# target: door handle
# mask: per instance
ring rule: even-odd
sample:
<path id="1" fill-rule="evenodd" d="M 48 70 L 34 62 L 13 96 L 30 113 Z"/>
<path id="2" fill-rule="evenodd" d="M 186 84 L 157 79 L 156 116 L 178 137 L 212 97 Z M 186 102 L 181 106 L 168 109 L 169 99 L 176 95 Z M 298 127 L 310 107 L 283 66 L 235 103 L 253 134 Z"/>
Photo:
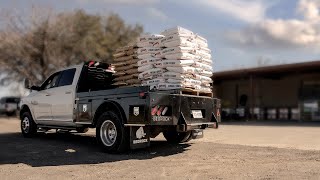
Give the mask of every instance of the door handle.
<path id="1" fill-rule="evenodd" d="M 50 94 L 46 94 L 45 96 L 50 96 Z"/>
<path id="2" fill-rule="evenodd" d="M 71 94 L 71 91 L 66 91 L 65 94 Z"/>

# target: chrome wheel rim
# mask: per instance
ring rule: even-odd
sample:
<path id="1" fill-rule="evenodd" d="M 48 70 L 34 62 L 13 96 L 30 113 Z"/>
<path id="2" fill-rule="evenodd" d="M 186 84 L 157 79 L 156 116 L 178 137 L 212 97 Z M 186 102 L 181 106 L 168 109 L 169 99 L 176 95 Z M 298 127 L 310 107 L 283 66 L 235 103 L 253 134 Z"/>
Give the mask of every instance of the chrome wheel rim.
<path id="1" fill-rule="evenodd" d="M 26 133 L 30 132 L 29 131 L 30 126 L 30 122 L 28 117 L 25 117 L 22 122 L 22 130 Z"/>
<path id="2" fill-rule="evenodd" d="M 106 120 L 101 126 L 100 131 L 100 136 L 102 141 L 105 146 L 111 146 L 115 143 L 117 136 L 117 132 L 115 124 L 111 121 L 110 120 Z"/>

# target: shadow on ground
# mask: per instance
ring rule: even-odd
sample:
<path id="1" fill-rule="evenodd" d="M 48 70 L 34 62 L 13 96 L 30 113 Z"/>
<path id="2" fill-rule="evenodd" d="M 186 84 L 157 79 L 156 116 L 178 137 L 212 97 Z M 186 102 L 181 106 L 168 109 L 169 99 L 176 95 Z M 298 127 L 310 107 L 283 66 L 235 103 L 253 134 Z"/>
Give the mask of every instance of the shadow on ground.
<path id="1" fill-rule="evenodd" d="M 168 156 L 181 153 L 187 150 L 190 144 L 181 144 L 175 145 L 169 144 L 165 141 L 151 141 L 151 147 L 145 149 L 130 151 L 125 154 L 110 154 L 101 152 L 96 142 L 95 137 L 76 134 L 62 134 L 56 133 L 40 134 L 31 139 L 22 137 L 20 133 L 7 133 L 5 134 L 0 134 L 0 164 L 14 164 L 23 163 L 34 167 L 68 165 L 91 164 L 96 164 L 110 162 L 114 162 L 132 159 L 143 160 L 163 156 Z"/>
<path id="2" fill-rule="evenodd" d="M 305 122 L 281 120 L 261 120 L 259 121 L 228 121 L 220 123 L 222 125 L 231 125 L 248 126 L 289 126 L 306 127 L 320 127 L 320 121 L 309 122 Z"/>

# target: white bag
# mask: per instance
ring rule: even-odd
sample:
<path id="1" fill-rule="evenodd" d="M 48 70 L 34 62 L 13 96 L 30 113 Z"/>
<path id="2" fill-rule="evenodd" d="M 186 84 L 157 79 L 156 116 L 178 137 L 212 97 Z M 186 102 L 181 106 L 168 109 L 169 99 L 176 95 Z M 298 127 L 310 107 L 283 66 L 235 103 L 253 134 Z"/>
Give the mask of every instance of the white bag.
<path id="1" fill-rule="evenodd" d="M 187 29 L 177 26 L 178 27 L 171 28 L 166 30 L 161 33 L 163 35 L 168 36 L 173 34 L 188 35 L 193 35 L 195 34 L 191 31 Z"/>
<path id="2" fill-rule="evenodd" d="M 212 77 L 213 73 L 209 71 L 207 71 L 203 70 L 205 71 L 202 71 L 198 74 L 208 77 Z"/>
<path id="3" fill-rule="evenodd" d="M 137 56 L 139 60 L 140 59 L 144 59 L 155 58 L 155 55 L 151 53 L 147 53 L 149 54 L 142 54 Z"/>
<path id="4" fill-rule="evenodd" d="M 175 72 L 183 74 L 193 74 L 197 72 L 196 68 L 192 67 L 168 67 L 166 68 L 168 71 Z"/>
<path id="5" fill-rule="evenodd" d="M 193 77 L 197 80 L 201 81 L 203 83 L 211 83 L 214 81 L 209 77 L 197 74 L 193 74 Z"/>
<path id="6" fill-rule="evenodd" d="M 159 62 L 163 60 L 159 58 L 146 58 L 148 59 L 144 59 L 137 62 L 137 65 L 140 66 L 151 65 L 157 62 Z"/>
<path id="7" fill-rule="evenodd" d="M 157 89 L 162 90 L 166 90 L 177 89 L 181 89 L 183 86 L 181 84 L 177 84 L 165 83 L 159 83 L 157 87 Z"/>
<path id="8" fill-rule="evenodd" d="M 137 42 L 141 42 L 152 41 L 156 41 L 163 38 L 164 37 L 165 37 L 164 35 L 156 34 L 142 34 L 144 35 L 140 35 L 137 39 Z"/>
<path id="9" fill-rule="evenodd" d="M 161 48 L 147 47 L 143 47 L 145 48 L 139 48 L 137 49 L 137 53 L 138 55 L 145 54 L 154 53 L 159 52 L 163 49 Z"/>
<path id="10" fill-rule="evenodd" d="M 176 79 L 180 80 L 186 77 L 185 75 L 180 73 L 167 71 L 168 72 L 166 72 L 162 74 L 163 78 L 168 79 Z"/>
<path id="11" fill-rule="evenodd" d="M 208 46 L 208 44 L 206 43 L 201 42 L 203 41 L 199 41 L 195 40 L 195 43 L 198 44 L 198 47 L 207 48 Z"/>
<path id="12" fill-rule="evenodd" d="M 193 54 L 197 51 L 195 51 L 195 48 L 191 47 L 185 47 L 177 46 L 179 47 L 174 47 L 166 48 L 161 51 L 161 54 L 164 56 L 169 54 L 182 53 L 189 53 Z"/>
<path id="13" fill-rule="evenodd" d="M 176 60 L 183 59 L 188 60 L 192 59 L 190 60 L 196 59 L 196 56 L 192 54 L 188 53 L 174 53 L 176 54 L 171 54 L 165 55 L 165 58 L 168 59 L 178 59 Z"/>
<path id="14" fill-rule="evenodd" d="M 205 47 L 199 47 L 199 51 L 200 50 L 209 54 L 211 54 L 211 50 L 209 48 Z"/>
<path id="15" fill-rule="evenodd" d="M 212 60 L 210 59 L 200 58 L 196 61 L 203 63 L 203 64 L 212 65 Z"/>
<path id="16" fill-rule="evenodd" d="M 143 80 L 144 79 L 149 79 L 154 77 L 155 76 L 160 75 L 165 72 L 165 70 L 160 68 L 154 68 L 143 72 L 139 74 L 138 78 Z"/>
<path id="17" fill-rule="evenodd" d="M 139 66 L 138 68 L 138 72 L 143 72 L 153 68 L 153 65 L 152 65 L 148 64 L 150 65 Z"/>
<path id="18" fill-rule="evenodd" d="M 161 40 L 165 38 L 163 38 L 155 41 L 154 40 L 153 47 L 155 47 L 159 48 L 164 46 L 162 42 L 161 44 Z"/>
<path id="19" fill-rule="evenodd" d="M 203 64 L 205 63 L 195 62 L 193 66 L 193 67 L 200 68 L 207 71 L 211 71 L 212 73 L 213 69 L 211 65 Z"/>
<path id="20" fill-rule="evenodd" d="M 136 46 L 141 48 L 146 47 L 153 47 L 153 44 L 156 42 L 154 41 L 148 41 L 144 42 L 138 42 L 137 41 Z"/>
<path id="21" fill-rule="evenodd" d="M 188 47 L 198 48 L 200 46 L 196 43 L 192 42 L 187 39 L 181 38 L 183 39 L 180 39 L 172 41 L 164 42 L 163 45 L 165 47 L 175 47 L 179 46 Z"/>
<path id="22" fill-rule="evenodd" d="M 184 40 L 192 42 L 195 42 L 196 44 L 195 37 L 192 35 L 184 35 L 175 34 L 167 36 L 165 38 L 161 39 L 161 42 L 164 43 L 172 41 L 180 40 L 180 41 Z"/>
<path id="23" fill-rule="evenodd" d="M 193 79 L 187 78 L 186 78 L 182 80 L 182 84 L 185 85 L 191 86 L 194 85 L 201 85 L 201 81 Z"/>
<path id="24" fill-rule="evenodd" d="M 206 43 L 207 44 L 208 43 L 206 39 L 203 37 L 197 34 L 195 36 L 196 41 L 202 43 Z"/>
<path id="25" fill-rule="evenodd" d="M 160 68 L 172 67 L 187 66 L 193 65 L 195 63 L 194 60 L 163 60 L 160 62 L 156 62 L 154 65 L 155 67 Z"/>
<path id="26" fill-rule="evenodd" d="M 208 53 L 204 51 L 200 50 L 196 50 L 195 53 L 197 55 L 201 57 L 202 58 L 207 59 L 211 59 L 211 54 Z"/>
<path id="27" fill-rule="evenodd" d="M 144 86 L 157 85 L 160 83 L 165 83 L 165 79 L 160 78 L 156 78 L 156 79 L 147 80 L 142 82 L 142 83 Z"/>

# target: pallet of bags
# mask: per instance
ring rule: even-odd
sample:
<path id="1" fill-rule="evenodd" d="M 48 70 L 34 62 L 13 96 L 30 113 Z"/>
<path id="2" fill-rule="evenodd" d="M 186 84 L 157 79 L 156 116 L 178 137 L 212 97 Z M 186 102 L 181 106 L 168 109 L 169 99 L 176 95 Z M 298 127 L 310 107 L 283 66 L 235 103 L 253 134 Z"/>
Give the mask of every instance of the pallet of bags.
<path id="1" fill-rule="evenodd" d="M 114 60 L 115 72 L 116 70 L 115 76 L 116 76 L 114 85 L 123 86 L 141 86 L 141 80 L 138 79 L 139 72 L 138 69 L 138 62 L 142 60 L 146 60 L 154 58 L 156 53 L 160 52 L 163 48 L 153 46 L 156 41 L 165 36 L 161 35 L 151 34 L 147 34 L 139 37 L 129 46 L 122 47 L 116 50 L 116 52 L 114 55 Z"/>
<path id="2" fill-rule="evenodd" d="M 200 81 L 200 84 L 194 83 L 192 89 L 200 91 L 211 92 L 211 85 L 212 81 L 211 77 L 213 72 L 211 51 L 208 47 L 207 40 L 201 36 L 189 30 L 180 27 L 176 27 L 164 31 L 160 34 L 167 36 L 162 41 L 162 46 L 166 48 L 161 52 L 161 57 L 172 60 L 183 61 L 189 61 L 193 60 L 195 62 L 192 64 L 187 66 L 181 66 L 178 68 L 171 67 L 167 67 L 168 72 L 177 72 L 183 74 L 188 74 L 188 73 L 193 75 L 192 79 L 196 81 Z"/>
<path id="3" fill-rule="evenodd" d="M 121 86 L 125 86 L 137 84 L 137 85 L 141 83 L 142 82 L 137 79 L 138 73 L 137 68 L 138 70 L 137 64 L 138 60 L 137 53 L 137 49 L 134 45 L 130 45 L 128 46 L 122 47 L 116 50 L 115 54 L 113 54 L 114 59 L 113 60 L 113 65 L 115 68 L 116 74 L 115 72 L 115 77 L 114 81 L 115 81 L 114 85 Z"/>
<path id="4" fill-rule="evenodd" d="M 138 62 L 139 79 L 142 81 L 142 85 L 151 86 L 149 87 L 161 90 L 178 89 L 191 89 L 196 91 L 211 92 L 211 88 L 210 83 L 213 83 L 211 78 L 213 69 L 212 67 L 211 52 L 208 48 L 207 40 L 189 30 L 180 27 L 176 27 L 160 33 L 166 37 L 157 40 L 157 46 L 162 47 L 162 51 L 155 54 L 155 57 L 142 61 Z"/>

